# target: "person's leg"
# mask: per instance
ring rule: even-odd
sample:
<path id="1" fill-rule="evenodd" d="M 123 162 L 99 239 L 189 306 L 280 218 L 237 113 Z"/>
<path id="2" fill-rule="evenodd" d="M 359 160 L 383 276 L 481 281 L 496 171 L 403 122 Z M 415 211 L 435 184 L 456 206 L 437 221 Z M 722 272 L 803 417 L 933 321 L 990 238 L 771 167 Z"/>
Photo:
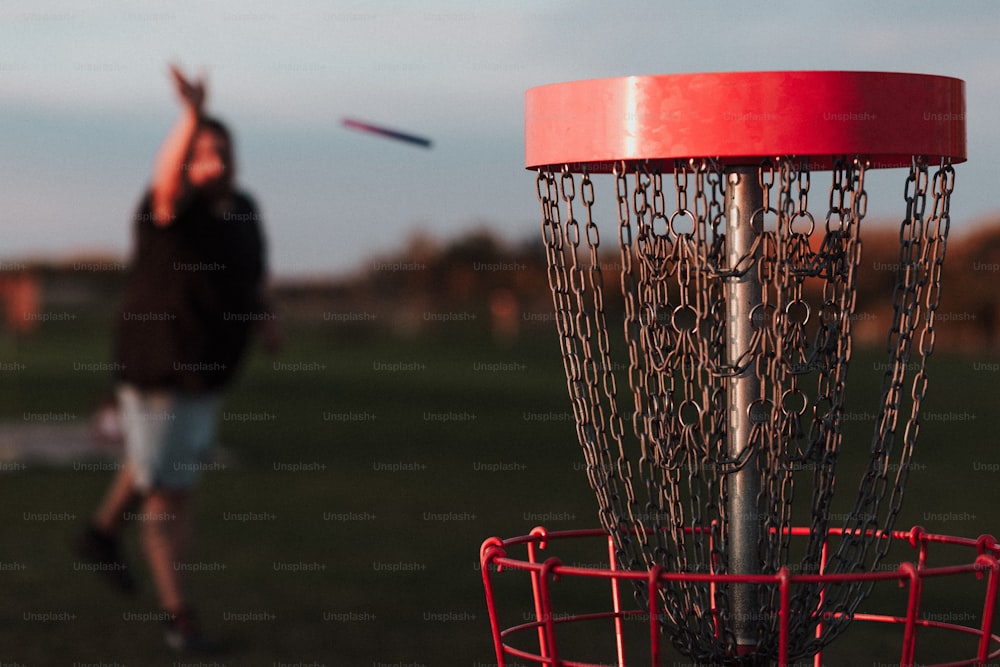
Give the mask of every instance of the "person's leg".
<path id="1" fill-rule="evenodd" d="M 220 402 L 217 395 L 192 395 L 180 394 L 173 397 L 169 410 L 171 418 L 161 443 L 161 458 L 155 476 L 156 480 L 143 506 L 143 544 L 162 607 L 170 617 L 167 624 L 166 639 L 169 647 L 181 652 L 210 652 L 218 646 L 205 638 L 201 631 L 185 586 L 186 570 L 182 565 L 188 560 L 194 526 L 193 498 L 200 471 L 206 461 L 211 444 L 214 440 Z"/>
<path id="2" fill-rule="evenodd" d="M 126 442 L 125 456 L 122 465 L 113 478 L 101 502 L 87 523 L 74 537 L 74 548 L 79 558 L 100 566 L 99 571 L 118 589 L 127 593 L 134 593 L 135 583 L 131 569 L 123 560 L 120 547 L 121 535 L 128 512 L 139 506 L 143 496 L 143 480 L 150 478 L 147 470 L 150 459 L 148 455 L 137 456 L 136 443 L 142 444 L 141 434 L 136 431 L 137 417 L 141 412 L 141 400 L 138 392 L 124 385 L 118 389 L 121 420 Z"/>
<path id="3" fill-rule="evenodd" d="M 142 499 L 142 494 L 137 491 L 132 467 L 126 462 L 119 469 L 107 491 L 104 498 L 91 519 L 91 525 L 103 534 L 111 538 L 117 538 L 120 534 L 125 521 L 126 513 L 133 511 L 137 508 Z"/>
<path id="4" fill-rule="evenodd" d="M 193 517 L 192 508 L 193 494 L 191 489 L 160 489 L 151 490 L 142 508 L 142 531 L 143 545 L 162 609 L 167 615 L 165 637 L 168 646 L 175 651 L 182 653 L 214 652 L 220 647 L 203 635 L 185 588 L 185 568 L 178 566 L 186 561 L 192 537 Z"/>
<path id="5" fill-rule="evenodd" d="M 170 614 L 180 614 L 188 608 L 188 601 L 184 587 L 184 569 L 179 565 L 185 562 L 192 535 L 192 492 L 186 489 L 154 489 L 148 495 L 142 507 L 142 540 L 145 553 L 158 594 L 162 608 Z"/>

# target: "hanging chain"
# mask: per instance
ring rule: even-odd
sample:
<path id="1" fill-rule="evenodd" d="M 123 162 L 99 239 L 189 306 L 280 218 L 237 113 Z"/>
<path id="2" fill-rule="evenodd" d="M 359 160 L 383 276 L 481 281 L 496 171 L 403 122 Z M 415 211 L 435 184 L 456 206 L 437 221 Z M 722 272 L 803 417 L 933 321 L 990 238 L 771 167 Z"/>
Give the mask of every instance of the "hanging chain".
<path id="1" fill-rule="evenodd" d="M 598 497 L 601 524 L 614 538 L 619 563 L 632 570 L 662 566 L 671 572 L 728 572 L 727 476 L 742 469 L 755 452 L 760 478 L 761 541 L 758 554 L 765 573 L 788 565 L 803 573 L 818 572 L 829 526 L 836 462 L 840 451 L 858 267 L 861 260 L 860 224 L 867 211 L 866 160 L 835 158 L 824 221 L 810 213 L 811 173 L 808 161 L 783 156 L 764 163 L 755 171 L 762 202 L 750 220 L 758 228 L 751 249 L 732 259 L 726 255 L 725 172 L 712 160 L 677 161 L 669 173 L 644 162 L 618 162 L 613 169 L 617 210 L 628 390 L 619 387 L 605 301 L 606 291 L 593 182 L 589 174 L 540 170 L 536 179 L 550 284 L 570 398 L 590 484 Z M 887 342 L 890 357 L 868 470 L 862 479 L 855 509 L 844 524 L 845 536 L 825 565 L 827 573 L 871 570 L 886 556 L 890 541 L 878 537 L 892 528 L 901 505 L 927 384 L 926 362 L 935 345 L 934 316 L 940 301 L 940 279 L 949 225 L 954 169 L 945 161 L 930 179 L 925 162 L 914 159 L 907 181 L 893 319 Z M 727 592 L 684 581 L 668 583 L 661 591 L 663 628 L 675 646 L 696 661 L 737 665 Z M 803 656 L 812 654 L 843 630 L 868 588 L 858 583 L 821 589 L 819 585 L 797 587 L 790 620 L 790 654 Z M 754 278 L 760 298 L 751 315 L 753 331 L 748 347 L 727 361 L 727 280 Z M 727 385 L 750 373 L 760 388 L 751 410 L 751 444 L 735 459 L 727 448 Z M 791 563 L 790 526 L 802 501 L 811 508 L 810 535 L 795 550 L 798 563 Z M 756 625 L 759 647 L 776 645 L 778 616 L 762 614 Z M 776 588 L 770 587 L 759 598 L 764 610 L 777 608 Z M 795 486 L 808 489 L 796 506 Z"/>
<path id="2" fill-rule="evenodd" d="M 591 486 L 598 495 L 601 523 L 609 532 L 615 527 L 618 517 L 627 515 L 629 493 L 620 481 L 614 456 L 609 449 L 601 425 L 595 419 L 592 386 L 588 386 L 586 374 L 593 366 L 589 344 L 589 323 L 585 311 L 579 311 L 583 289 L 576 252 L 579 241 L 578 225 L 572 217 L 572 204 L 575 194 L 572 175 L 565 169 L 558 184 L 553 173 L 539 170 L 536 187 L 543 214 L 542 231 L 546 249 L 549 283 L 552 294 L 564 365 L 579 438 L 585 456 L 587 473 Z M 561 197 L 566 202 L 567 224 L 562 223 L 559 202 Z"/>
<path id="3" fill-rule="evenodd" d="M 892 324 L 887 337 L 888 364 L 883 379 L 881 404 L 873 439 L 868 470 L 861 482 L 858 501 L 845 526 L 855 531 L 855 538 L 847 540 L 836 556 L 847 566 L 873 568 L 888 554 L 889 540 L 862 540 L 865 531 L 891 531 L 901 508 L 902 499 L 920 426 L 920 410 L 928 382 L 926 368 L 929 355 L 933 352 L 935 337 L 935 315 L 940 302 L 940 282 L 950 222 L 950 197 L 954 187 L 954 168 L 945 160 L 929 180 L 927 162 L 914 157 L 904 189 L 907 212 L 900 228 L 900 255 L 893 298 L 894 307 Z M 896 453 L 900 417 L 905 414 L 908 402 L 910 407 L 902 428 L 902 441 Z M 927 210 L 928 193 L 933 200 L 929 216 Z M 888 493 L 888 508 L 883 506 Z M 869 556 L 872 545 L 876 552 Z"/>

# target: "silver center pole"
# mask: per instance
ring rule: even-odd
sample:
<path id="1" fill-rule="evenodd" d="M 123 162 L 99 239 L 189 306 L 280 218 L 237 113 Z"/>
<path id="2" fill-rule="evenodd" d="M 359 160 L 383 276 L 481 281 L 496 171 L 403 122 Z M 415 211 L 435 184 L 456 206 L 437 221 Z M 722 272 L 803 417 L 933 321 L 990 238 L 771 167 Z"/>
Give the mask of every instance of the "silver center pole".
<path id="1" fill-rule="evenodd" d="M 727 500 L 728 526 L 727 542 L 728 572 L 735 574 L 760 574 L 760 515 L 759 508 L 760 479 L 756 452 L 742 468 L 727 476 L 728 496 Z M 729 267 L 747 268 L 748 263 L 739 261 L 750 253 L 755 240 L 760 233 L 763 216 L 758 216 L 756 230 L 752 214 L 762 206 L 762 190 L 758 182 L 758 168 L 739 167 L 727 170 L 727 184 L 725 201 L 726 245 Z M 761 304 L 761 288 L 757 270 L 758 255 L 745 275 L 729 278 L 727 284 L 727 359 L 733 365 L 749 347 L 753 332 L 751 319 L 755 308 Z M 740 457 L 750 444 L 752 403 L 760 397 L 760 382 L 752 362 L 747 369 L 730 380 L 727 393 L 728 422 L 727 446 L 729 457 Z M 759 612 L 756 584 L 737 584 L 732 587 L 730 597 L 734 634 L 741 653 L 750 652 L 757 642 L 755 627 Z"/>

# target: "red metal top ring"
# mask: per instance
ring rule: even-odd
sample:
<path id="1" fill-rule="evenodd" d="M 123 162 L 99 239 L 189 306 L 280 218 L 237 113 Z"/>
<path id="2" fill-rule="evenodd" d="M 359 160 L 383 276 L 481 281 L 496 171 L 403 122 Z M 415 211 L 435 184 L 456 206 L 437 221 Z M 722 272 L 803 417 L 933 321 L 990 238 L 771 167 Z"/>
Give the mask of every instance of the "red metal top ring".
<path id="1" fill-rule="evenodd" d="M 569 165 L 573 171 L 610 172 L 618 160 L 662 160 L 661 167 L 672 171 L 674 159 L 716 158 L 724 165 L 747 165 L 778 156 L 809 157 L 811 169 L 830 169 L 833 156 L 867 156 L 873 168 L 909 166 L 913 156 L 926 157 L 931 164 L 947 157 L 954 163 L 966 161 L 965 84 L 961 79 L 925 74 L 839 71 L 782 71 L 681 74 L 597 79 L 541 86 L 527 90 L 525 112 L 526 168 Z"/>

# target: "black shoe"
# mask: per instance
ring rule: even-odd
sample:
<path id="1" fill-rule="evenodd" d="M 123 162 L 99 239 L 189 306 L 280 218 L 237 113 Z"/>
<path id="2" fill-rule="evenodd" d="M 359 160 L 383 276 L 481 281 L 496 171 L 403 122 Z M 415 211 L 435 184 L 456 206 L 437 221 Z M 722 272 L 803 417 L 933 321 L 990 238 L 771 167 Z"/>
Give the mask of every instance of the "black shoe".
<path id="1" fill-rule="evenodd" d="M 168 613 L 164 638 L 167 645 L 172 651 L 182 654 L 207 654 L 219 652 L 221 648 L 219 644 L 208 639 L 204 636 L 193 611 L 188 608 L 176 614 Z"/>
<path id="2" fill-rule="evenodd" d="M 120 557 L 118 540 L 102 532 L 90 523 L 77 534 L 74 543 L 75 552 L 81 559 L 94 565 L 97 572 L 101 574 L 119 591 L 131 595 L 135 593 L 136 586 L 129 567 Z"/>

